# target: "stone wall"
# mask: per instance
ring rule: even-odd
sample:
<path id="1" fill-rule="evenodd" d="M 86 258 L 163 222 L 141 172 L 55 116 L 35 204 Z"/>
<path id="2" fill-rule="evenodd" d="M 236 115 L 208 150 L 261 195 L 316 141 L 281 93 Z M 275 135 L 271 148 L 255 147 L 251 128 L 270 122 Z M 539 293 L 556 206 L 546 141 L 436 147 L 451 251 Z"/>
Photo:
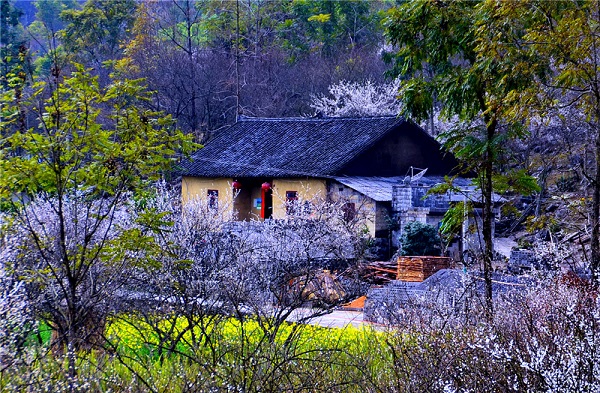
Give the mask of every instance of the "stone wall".
<path id="1" fill-rule="evenodd" d="M 395 212 L 399 212 L 408 210 L 412 208 L 412 188 L 409 186 L 394 186 L 392 193 L 392 210 Z"/>
<path id="2" fill-rule="evenodd" d="M 400 247 L 399 239 L 402 235 L 404 227 L 410 222 L 414 221 L 418 221 L 426 224 L 430 210 L 428 207 L 422 207 L 414 206 L 414 187 L 401 185 L 402 186 L 394 186 L 392 194 L 392 211 L 396 229 L 392 233 L 392 245 L 395 247 Z"/>
<path id="3" fill-rule="evenodd" d="M 392 323 L 402 317 L 399 314 L 402 308 L 416 301 L 416 297 L 421 296 L 425 293 L 424 289 L 418 286 L 419 283 L 414 283 L 399 281 L 393 281 L 382 287 L 372 287 L 368 292 L 363 311 L 365 320 L 378 323 Z"/>
<path id="4" fill-rule="evenodd" d="M 507 267 L 510 272 L 515 273 L 519 273 L 525 270 L 529 270 L 536 269 L 542 267 L 538 260 L 537 255 L 533 251 L 527 250 L 512 250 L 510 254 L 509 262 Z"/>

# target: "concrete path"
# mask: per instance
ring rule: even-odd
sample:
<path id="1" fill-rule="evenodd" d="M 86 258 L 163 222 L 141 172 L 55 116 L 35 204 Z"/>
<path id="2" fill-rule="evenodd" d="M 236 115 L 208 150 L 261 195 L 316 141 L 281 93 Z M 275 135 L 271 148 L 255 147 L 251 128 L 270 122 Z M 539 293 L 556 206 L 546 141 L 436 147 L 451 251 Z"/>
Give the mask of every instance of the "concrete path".
<path id="1" fill-rule="evenodd" d="M 494 250 L 501 254 L 507 258 L 510 258 L 510 255 L 513 248 L 517 246 L 517 242 L 510 238 L 502 238 L 498 237 L 493 240 L 494 246 Z"/>
<path id="2" fill-rule="evenodd" d="M 370 326 L 371 324 L 363 319 L 364 317 L 362 312 L 355 311 L 335 310 L 330 313 L 322 316 L 315 317 L 310 319 L 309 323 L 314 325 L 331 328 L 343 328 L 349 325 L 353 326 L 353 327 Z M 311 310 L 301 309 L 296 311 L 290 320 L 296 320 L 301 316 L 309 315 L 308 314 Z"/>
<path id="3" fill-rule="evenodd" d="M 316 325 L 331 328 L 342 328 L 350 325 L 357 328 L 366 325 L 370 325 L 370 322 L 364 321 L 362 312 L 352 311 L 336 310 L 329 314 L 314 318 L 309 323 Z"/>

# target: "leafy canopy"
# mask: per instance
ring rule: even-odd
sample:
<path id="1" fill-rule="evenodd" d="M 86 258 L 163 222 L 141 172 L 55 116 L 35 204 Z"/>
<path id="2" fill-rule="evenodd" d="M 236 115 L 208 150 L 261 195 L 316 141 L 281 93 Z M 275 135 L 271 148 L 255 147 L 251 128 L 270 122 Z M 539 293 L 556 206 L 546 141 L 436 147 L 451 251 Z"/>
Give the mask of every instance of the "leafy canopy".
<path id="1" fill-rule="evenodd" d="M 1 97 L 3 110 L 0 126 L 3 130 L 0 155 L 0 199 L 5 202 L 16 201 L 15 195 L 33 196 L 41 192 L 63 195 L 69 191 L 81 192 L 92 198 L 107 196 L 117 196 L 125 192 L 140 190 L 150 181 L 156 180 L 176 162 L 178 153 L 185 153 L 194 148 L 190 138 L 172 127 L 172 118 L 142 108 L 139 104 L 149 97 L 140 80 L 115 79 L 107 88 L 99 88 L 98 79 L 80 65 L 75 65 L 76 71 L 55 85 L 44 81 L 37 81 L 33 84 L 30 95 L 20 100 L 14 100 L 14 90 L 5 91 Z M 24 115 L 29 119 L 31 127 L 23 130 L 21 119 Z"/>

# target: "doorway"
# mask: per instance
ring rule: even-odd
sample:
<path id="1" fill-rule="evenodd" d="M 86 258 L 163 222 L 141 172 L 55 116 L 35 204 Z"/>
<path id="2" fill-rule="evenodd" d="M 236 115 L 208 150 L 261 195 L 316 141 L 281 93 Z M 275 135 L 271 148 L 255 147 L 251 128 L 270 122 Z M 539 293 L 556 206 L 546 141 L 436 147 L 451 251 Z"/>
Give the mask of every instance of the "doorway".
<path id="1" fill-rule="evenodd" d="M 264 186 L 261 190 L 261 197 L 262 201 L 261 208 L 261 218 L 266 220 L 272 217 L 272 210 L 273 203 L 272 188 L 265 189 Z"/>

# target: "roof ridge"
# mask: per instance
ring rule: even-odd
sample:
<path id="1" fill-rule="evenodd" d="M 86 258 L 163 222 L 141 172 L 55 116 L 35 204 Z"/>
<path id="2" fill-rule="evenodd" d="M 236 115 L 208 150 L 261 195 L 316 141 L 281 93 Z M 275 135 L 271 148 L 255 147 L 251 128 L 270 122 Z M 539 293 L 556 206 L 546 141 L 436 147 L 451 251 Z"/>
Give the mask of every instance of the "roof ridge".
<path id="1" fill-rule="evenodd" d="M 356 120 L 379 119 L 388 119 L 407 120 L 402 116 L 380 115 L 382 116 L 334 116 L 312 117 L 253 117 L 239 116 L 238 122 L 266 121 L 315 121 L 338 120 Z"/>

